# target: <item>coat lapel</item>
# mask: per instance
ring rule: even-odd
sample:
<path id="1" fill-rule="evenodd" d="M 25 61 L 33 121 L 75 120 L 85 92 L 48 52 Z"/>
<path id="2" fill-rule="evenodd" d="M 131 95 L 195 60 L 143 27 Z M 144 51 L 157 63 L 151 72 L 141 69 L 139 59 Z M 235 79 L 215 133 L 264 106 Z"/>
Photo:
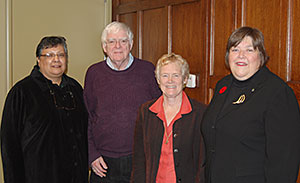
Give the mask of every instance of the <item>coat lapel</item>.
<path id="1" fill-rule="evenodd" d="M 214 95 L 211 102 L 211 109 L 209 110 L 215 111 L 214 113 L 219 115 L 212 116 L 212 121 L 215 121 L 215 123 L 221 114 L 222 116 L 221 112 L 224 103 L 226 99 L 230 89 L 231 85 L 232 78 L 228 76 L 221 82 L 222 83 L 217 84 L 217 86 L 215 90 Z"/>

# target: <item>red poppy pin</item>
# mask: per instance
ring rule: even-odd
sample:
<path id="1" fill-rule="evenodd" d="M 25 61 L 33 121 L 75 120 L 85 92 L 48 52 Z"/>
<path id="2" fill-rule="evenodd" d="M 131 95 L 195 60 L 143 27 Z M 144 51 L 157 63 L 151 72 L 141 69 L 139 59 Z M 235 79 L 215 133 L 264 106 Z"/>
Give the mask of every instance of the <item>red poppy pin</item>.
<path id="1" fill-rule="evenodd" d="M 224 87 L 223 87 L 219 90 L 219 94 L 221 94 L 225 92 L 227 88 L 225 85 Z"/>

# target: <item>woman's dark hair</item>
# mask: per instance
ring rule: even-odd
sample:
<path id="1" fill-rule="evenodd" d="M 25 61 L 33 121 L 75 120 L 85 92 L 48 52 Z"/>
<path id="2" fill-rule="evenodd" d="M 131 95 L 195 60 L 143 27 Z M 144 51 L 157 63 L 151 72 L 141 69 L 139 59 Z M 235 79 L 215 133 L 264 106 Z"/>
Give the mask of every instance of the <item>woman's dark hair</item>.
<path id="1" fill-rule="evenodd" d="M 68 51 L 67 47 L 66 40 L 64 37 L 60 36 L 47 36 L 43 38 L 42 38 L 40 42 L 37 47 L 36 52 L 36 57 L 40 58 L 41 55 L 43 50 L 46 49 L 58 46 L 58 45 L 62 45 L 64 47 L 65 55 L 66 53 L 66 58 L 68 58 Z"/>
<path id="2" fill-rule="evenodd" d="M 257 48 L 260 54 L 261 61 L 260 68 L 266 64 L 269 59 L 269 57 L 266 52 L 264 45 L 264 37 L 262 33 L 262 32 L 257 29 L 249 27 L 244 26 L 237 29 L 231 34 L 228 40 L 226 49 L 225 62 L 226 65 L 229 69 L 229 62 L 228 58 L 229 56 L 230 50 L 232 47 L 236 47 L 244 38 L 248 36 L 248 37 L 252 38 L 252 44 L 255 50 Z"/>

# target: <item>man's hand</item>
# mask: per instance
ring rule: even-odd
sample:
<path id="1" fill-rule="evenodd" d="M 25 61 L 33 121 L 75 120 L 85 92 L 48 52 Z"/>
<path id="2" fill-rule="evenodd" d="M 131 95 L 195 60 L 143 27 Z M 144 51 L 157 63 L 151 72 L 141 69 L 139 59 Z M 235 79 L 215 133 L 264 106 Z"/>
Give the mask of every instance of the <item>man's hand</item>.
<path id="1" fill-rule="evenodd" d="M 99 158 L 93 161 L 91 165 L 92 169 L 94 172 L 96 174 L 101 177 L 105 177 L 106 175 L 107 170 L 108 168 L 102 156 L 99 157 Z"/>

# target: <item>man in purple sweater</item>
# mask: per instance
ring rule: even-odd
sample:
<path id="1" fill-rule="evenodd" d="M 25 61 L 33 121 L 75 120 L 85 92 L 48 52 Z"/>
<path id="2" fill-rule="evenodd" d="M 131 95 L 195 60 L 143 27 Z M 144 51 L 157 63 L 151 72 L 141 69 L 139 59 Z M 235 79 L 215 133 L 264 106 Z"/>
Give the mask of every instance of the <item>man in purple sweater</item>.
<path id="1" fill-rule="evenodd" d="M 143 103 L 147 101 L 160 96 L 161 92 L 156 82 L 154 74 L 154 65 L 150 62 L 138 59 L 132 56 L 130 52 L 133 45 L 133 34 L 128 26 L 123 23 L 117 22 L 112 22 L 103 29 L 101 40 L 102 42 L 102 47 L 107 56 L 106 60 L 95 64 L 89 67 L 86 74 L 84 92 L 85 101 L 89 114 L 88 134 L 89 152 L 89 162 L 92 169 L 90 180 L 91 183 L 107 183 L 105 182 L 116 183 L 130 182 L 133 141 L 134 127 L 139 106 Z"/>

